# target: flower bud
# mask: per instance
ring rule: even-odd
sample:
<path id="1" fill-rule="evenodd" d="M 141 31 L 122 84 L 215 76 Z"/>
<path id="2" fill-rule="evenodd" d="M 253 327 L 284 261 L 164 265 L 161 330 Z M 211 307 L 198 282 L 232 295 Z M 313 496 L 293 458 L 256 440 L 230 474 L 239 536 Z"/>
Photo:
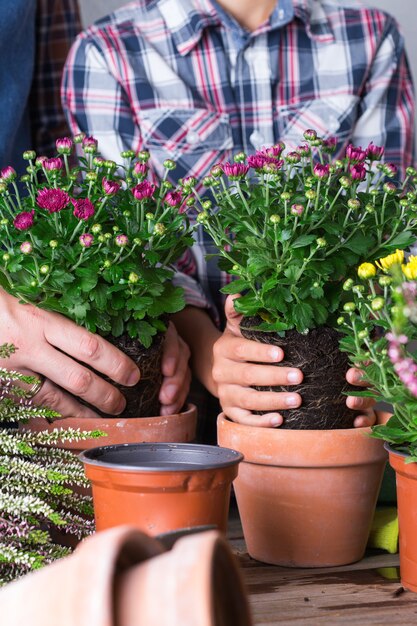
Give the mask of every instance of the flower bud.
<path id="1" fill-rule="evenodd" d="M 56 249 L 58 246 L 58 241 L 56 240 L 51 240 L 49 241 L 49 245 L 52 249 Z"/>
<path id="2" fill-rule="evenodd" d="M 350 198 L 347 202 L 349 209 L 356 210 L 360 208 L 361 204 L 359 200 L 357 199 Z"/>
<path id="3" fill-rule="evenodd" d="M 356 308 L 356 306 L 354 302 L 346 302 L 343 306 L 343 310 L 350 313 L 350 312 L 354 312 Z"/>
<path id="4" fill-rule="evenodd" d="M 159 235 L 162 236 L 164 235 L 166 231 L 166 227 L 165 225 L 161 223 L 157 223 L 154 228 L 154 232 Z"/>
<path id="5" fill-rule="evenodd" d="M 112 228 L 113 232 L 116 233 L 120 231 L 120 228 L 116 225 L 115 224 Z"/>
<path id="6" fill-rule="evenodd" d="M 212 202 L 209 200 L 205 200 L 202 204 L 202 208 L 205 210 L 207 210 L 211 209 L 212 205 Z"/>
<path id="7" fill-rule="evenodd" d="M 350 178 L 346 176 L 342 176 L 339 180 L 340 186 L 346 189 L 347 189 L 351 186 L 351 182 Z"/>
<path id="8" fill-rule="evenodd" d="M 327 243 L 326 239 L 321 237 L 316 239 L 316 243 L 318 247 L 318 248 L 322 248 L 326 247 Z"/>
<path id="9" fill-rule="evenodd" d="M 387 182 L 383 184 L 383 191 L 389 195 L 393 195 L 396 193 L 397 189 L 395 185 L 391 182 Z"/>
<path id="10" fill-rule="evenodd" d="M 110 260 L 106 259 L 107 260 L 104 260 L 103 264 L 104 268 L 108 268 L 111 267 L 112 264 Z"/>
<path id="11" fill-rule="evenodd" d="M 74 143 L 79 144 L 83 142 L 86 136 L 87 135 L 83 132 L 80 133 L 74 136 Z"/>
<path id="12" fill-rule="evenodd" d="M 164 168 L 168 170 L 172 170 L 176 168 L 176 164 L 173 160 L 169 159 L 166 159 L 163 163 Z"/>
<path id="13" fill-rule="evenodd" d="M 237 163 L 244 163 L 246 159 L 246 154 L 243 152 L 238 152 L 234 157 L 234 161 Z"/>
<path id="14" fill-rule="evenodd" d="M 134 237 L 133 243 L 137 246 L 141 246 L 143 242 L 142 241 L 141 239 L 136 237 L 135 239 Z"/>
<path id="15" fill-rule="evenodd" d="M 305 195 L 308 200 L 312 200 L 315 199 L 316 195 L 316 191 L 313 189 L 308 189 L 305 193 Z"/>
<path id="16" fill-rule="evenodd" d="M 20 251 L 24 254 L 29 254 L 32 252 L 33 248 L 33 247 L 31 243 L 32 242 L 26 241 L 20 245 Z"/>
<path id="17" fill-rule="evenodd" d="M 57 151 L 59 154 L 66 155 L 70 155 L 72 151 L 73 146 L 73 142 L 71 138 L 67 137 L 63 137 L 65 138 L 58 138 L 56 141 L 56 145 Z"/>
<path id="18" fill-rule="evenodd" d="M 120 234 L 115 237 L 115 244 L 119 247 L 125 247 L 129 242 L 129 240 L 127 236 L 123 234 Z"/>
<path id="19" fill-rule="evenodd" d="M 98 177 L 97 172 L 93 171 L 87 171 L 85 175 L 86 180 L 92 182 L 96 181 Z"/>
<path id="20" fill-rule="evenodd" d="M 150 153 L 147 151 L 139 151 L 137 155 L 138 160 L 144 163 L 145 163 L 149 160 L 150 156 Z"/>
<path id="21" fill-rule="evenodd" d="M 375 276 L 376 274 L 376 268 L 372 263 L 366 262 L 361 264 L 358 268 L 357 272 L 359 277 L 364 280 L 369 279 Z"/>
<path id="22" fill-rule="evenodd" d="M 85 248 L 90 248 L 94 241 L 94 238 L 92 234 L 88 233 L 83 233 L 85 234 L 80 235 L 79 240 L 81 246 Z"/>
<path id="23" fill-rule="evenodd" d="M 6 166 L 8 167 L 3 168 L 0 173 L 1 178 L 6 182 L 10 182 L 14 181 L 17 177 L 17 174 L 13 167 L 9 166 Z"/>
<path id="24" fill-rule="evenodd" d="M 45 264 L 43 265 L 41 265 L 39 269 L 39 272 L 44 275 L 48 274 L 50 268 L 49 265 Z"/>
<path id="25" fill-rule="evenodd" d="M 139 281 L 139 277 L 137 273 L 133 272 L 132 271 L 129 275 L 128 280 L 129 283 L 134 284 L 138 283 Z"/>
<path id="26" fill-rule="evenodd" d="M 187 199 L 185 203 L 187 207 L 192 207 L 194 206 L 194 202 L 195 202 L 193 197 L 191 197 Z"/>
<path id="27" fill-rule="evenodd" d="M 353 279 L 351 278 L 348 279 L 344 281 L 346 282 L 343 283 L 343 287 L 342 287 L 344 291 L 350 291 L 354 283 Z"/>
<path id="28" fill-rule="evenodd" d="M 280 216 L 276 214 L 273 214 L 269 217 L 269 221 L 273 224 L 277 224 L 281 221 L 281 217 Z"/>
<path id="29" fill-rule="evenodd" d="M 147 220 L 153 220 L 155 216 L 154 215 L 152 212 L 150 212 L 146 213 L 146 216 L 145 216 Z"/>
<path id="30" fill-rule="evenodd" d="M 353 292 L 359 294 L 364 293 L 365 289 L 363 285 L 358 285 L 360 284 L 352 286 L 352 290 Z"/>
<path id="31" fill-rule="evenodd" d="M 98 234 L 102 231 L 102 227 L 101 224 L 97 223 L 95 224 L 93 224 L 91 228 L 91 232 L 94 234 Z"/>
<path id="32" fill-rule="evenodd" d="M 23 159 L 28 161 L 33 160 L 36 158 L 36 152 L 33 150 L 25 150 L 27 151 L 23 152 Z"/>
<path id="33" fill-rule="evenodd" d="M 385 299 L 381 297 L 376 297 L 378 298 L 374 298 L 371 302 L 371 307 L 373 311 L 377 311 L 382 310 L 385 304 Z"/>
<path id="34" fill-rule="evenodd" d="M 11 258 L 9 253 L 4 253 L 2 256 L 3 261 L 8 262 L 10 259 Z"/>
<path id="35" fill-rule="evenodd" d="M 381 287 L 385 287 L 390 285 L 392 282 L 392 277 L 387 275 L 382 275 L 378 280 L 378 282 Z"/>
<path id="36" fill-rule="evenodd" d="M 365 211 L 368 213 L 373 213 L 375 212 L 375 208 L 373 204 L 369 203 L 367 203 L 365 207 Z"/>
<path id="37" fill-rule="evenodd" d="M 82 141 L 82 143 L 83 151 L 87 154 L 96 154 L 98 147 L 98 143 L 96 139 L 94 137 L 90 136 L 85 136 Z"/>
<path id="38" fill-rule="evenodd" d="M 414 167 L 410 166 L 406 168 L 406 175 L 409 176 L 415 176 L 417 175 L 417 171 Z"/>
<path id="39" fill-rule="evenodd" d="M 365 329 L 364 329 L 358 332 L 358 338 L 362 340 L 368 338 L 369 334 L 367 330 Z"/>
<path id="40" fill-rule="evenodd" d="M 32 280 L 31 282 L 30 280 L 30 286 L 32 287 L 36 287 L 38 284 L 36 280 Z"/>
<path id="41" fill-rule="evenodd" d="M 341 316 L 337 318 L 337 324 L 340 326 L 344 324 L 345 322 L 345 320 L 343 316 Z"/>
<path id="42" fill-rule="evenodd" d="M 135 158 L 136 155 L 134 151 L 132 150 L 127 150 L 122 152 L 121 153 L 121 157 L 125 159 L 131 159 Z"/>
<path id="43" fill-rule="evenodd" d="M 290 200 L 291 198 L 291 194 L 288 192 L 283 192 L 280 197 L 284 202 Z"/>
<path id="44" fill-rule="evenodd" d="M 317 133 L 316 131 L 312 129 L 307 129 L 303 134 L 305 140 L 308 141 L 312 141 L 317 139 Z"/>
<path id="45" fill-rule="evenodd" d="M 207 211 L 201 211 L 197 216 L 196 221 L 199 223 L 207 223 L 209 215 Z"/>
<path id="46" fill-rule="evenodd" d="M 0 225 L 5 226 L 7 226 L 9 223 L 9 219 L 5 218 L 2 218 L 0 221 Z"/>
<path id="47" fill-rule="evenodd" d="M 304 210 L 304 206 L 300 204 L 293 204 L 290 210 L 291 214 L 298 216 L 300 216 L 303 214 Z"/>

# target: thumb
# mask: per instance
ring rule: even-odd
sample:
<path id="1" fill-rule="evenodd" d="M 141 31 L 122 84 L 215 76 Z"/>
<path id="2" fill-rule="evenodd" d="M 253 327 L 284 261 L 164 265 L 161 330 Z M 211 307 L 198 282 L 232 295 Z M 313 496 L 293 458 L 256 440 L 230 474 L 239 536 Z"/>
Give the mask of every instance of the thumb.
<path id="1" fill-rule="evenodd" d="M 225 304 L 225 313 L 227 321 L 226 330 L 227 330 L 236 336 L 241 336 L 240 327 L 240 323 L 243 316 L 235 310 L 234 303 L 235 300 L 240 297 L 240 294 L 234 294 L 227 297 Z"/>

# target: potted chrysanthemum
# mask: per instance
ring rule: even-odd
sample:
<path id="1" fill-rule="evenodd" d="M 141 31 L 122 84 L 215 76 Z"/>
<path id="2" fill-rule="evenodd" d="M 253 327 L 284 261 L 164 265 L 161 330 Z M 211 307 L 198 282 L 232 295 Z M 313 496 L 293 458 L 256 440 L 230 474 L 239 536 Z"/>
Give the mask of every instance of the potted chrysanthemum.
<path id="1" fill-rule="evenodd" d="M 398 509 L 400 536 L 400 567 L 402 584 L 407 588 L 417 592 L 417 544 L 415 530 L 417 503 L 417 365 L 415 355 L 417 335 L 417 257 L 412 255 L 405 259 L 401 250 L 374 263 L 366 262 L 358 267 L 358 280 L 349 282 L 346 287 L 349 291 L 350 299 L 345 305 L 343 315 L 339 318 L 340 327 L 346 335 L 341 344 L 353 362 L 362 364 L 365 379 L 369 385 L 369 389 L 358 393 L 389 402 L 392 408 L 392 417 L 373 427 L 371 435 L 386 442 L 390 462 L 396 473 Z"/>
<path id="2" fill-rule="evenodd" d="M 352 389 L 344 379 L 349 366 L 347 356 L 339 350 L 338 312 L 346 298 L 345 281 L 362 261 L 375 259 L 411 244 L 417 233 L 414 169 L 407 170 L 407 179 L 398 186 L 393 182 L 396 172 L 394 165 L 382 163 L 383 149 L 371 143 L 366 149 L 348 145 L 344 158 L 332 160 L 334 141 L 320 139 L 314 130 L 307 130 L 298 149 L 287 152 L 283 143 L 259 151 L 250 157 L 239 153 L 232 162 L 217 165 L 203 181 L 209 192 L 201 196 L 196 191 L 197 219 L 216 244 L 221 266 L 231 277 L 223 292 L 241 295 L 233 301 L 236 311 L 243 315 L 241 330 L 244 337 L 281 346 L 286 359 L 278 364 L 301 368 L 304 378 L 300 386 L 273 388 L 277 391 L 298 391 L 302 399 L 300 408 L 280 411 L 284 424 L 277 429 L 244 426 L 221 416 L 218 426 L 219 444 L 237 449 L 245 455 L 235 487 L 249 551 L 255 558 L 284 565 L 335 565 L 353 561 L 362 557 L 385 462 L 384 450 L 378 441 L 363 436 L 363 429 L 352 428 L 356 412 L 346 407 L 346 396 Z"/>
<path id="3" fill-rule="evenodd" d="M 160 364 L 168 316 L 185 306 L 182 289 L 173 285 L 174 262 L 192 242 L 191 229 L 186 214 L 181 208 L 183 200 L 181 193 L 164 179 L 158 184 L 148 179 L 147 153 L 126 152 L 122 154 L 123 165 L 100 158 L 96 140 L 81 135 L 74 138 L 80 147 L 80 157 L 74 155 L 74 142 L 69 137 L 57 140 L 57 155 L 52 158 L 38 156 L 32 151 L 25 152 L 24 157 L 28 162 L 27 173 L 18 181 L 14 170 L 11 166 L 2 170 L 0 184 L 0 226 L 3 249 L 0 259 L 0 286 L 23 302 L 63 314 L 89 330 L 103 336 L 135 360 L 141 371 L 141 379 L 136 387 L 121 389 L 127 400 L 127 407 L 120 417 L 159 416 L 158 394 L 162 379 Z M 166 160 L 166 171 L 176 166 L 172 161 Z"/>

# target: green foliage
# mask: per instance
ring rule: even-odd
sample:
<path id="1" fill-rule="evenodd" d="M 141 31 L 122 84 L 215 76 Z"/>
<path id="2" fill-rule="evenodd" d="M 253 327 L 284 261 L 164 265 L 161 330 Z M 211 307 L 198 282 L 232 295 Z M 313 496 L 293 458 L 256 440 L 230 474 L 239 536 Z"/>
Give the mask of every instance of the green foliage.
<path id="1" fill-rule="evenodd" d="M 57 145 L 61 155 L 52 159 L 29 158 L 28 173 L 17 186 L 12 168 L 3 168 L 0 183 L 0 229 L 3 251 L 0 255 L 0 286 L 24 302 L 65 315 L 89 330 L 103 335 L 127 333 L 149 347 L 155 335 L 165 329 L 164 321 L 168 314 L 181 309 L 185 305 L 182 290 L 171 286 L 174 271 L 173 264 L 192 242 L 191 229 L 186 213 L 182 209 L 184 198 L 181 191 L 176 191 L 164 178 L 159 186 L 148 181 L 147 153 L 140 153 L 140 157 L 124 153 L 124 164 L 119 166 L 98 156 L 96 141 L 79 136 L 84 156 L 79 157 L 76 167 L 70 168 L 67 153 L 72 151 L 72 141 L 68 139 L 58 140 Z"/>
<path id="2" fill-rule="evenodd" d="M 89 496 L 80 495 L 77 489 L 88 485 L 81 463 L 70 451 L 52 447 L 65 441 L 75 441 L 104 436 L 100 431 L 85 432 L 71 429 L 57 429 L 52 432 L 30 430 L 30 420 L 35 417 L 52 418 L 59 416 L 56 412 L 34 406 L 20 393 L 16 396 L 17 384 L 22 381 L 31 384 L 37 379 L 2 369 L 0 387 L 0 586 L 69 553 L 70 549 L 55 543 L 53 537 L 57 530 L 75 538 L 82 538 L 94 530 L 92 501 Z M 11 346 L 2 345 L 0 351 L 11 353 Z"/>
<path id="3" fill-rule="evenodd" d="M 263 320 L 260 329 L 282 331 L 294 328 L 303 333 L 324 323 L 336 327 L 337 310 L 344 299 L 343 282 L 364 259 L 372 260 L 409 245 L 414 241 L 417 231 L 415 183 L 412 177 L 397 188 L 392 182 L 384 183 L 385 178 L 395 175 L 394 166 L 376 164 L 383 150 L 371 144 L 366 151 L 349 145 L 344 159 L 333 161 L 328 155 L 334 144 L 321 140 L 314 131 L 307 131 L 304 136 L 309 140 L 294 151 L 285 153 L 283 144 L 258 151 L 254 156 L 236 155 L 235 162 L 217 165 L 203 182 L 209 192 L 201 197 L 195 191 L 199 214 L 197 219 L 211 236 L 217 247 L 221 268 L 237 280 L 223 288 L 224 294 L 241 293 L 242 297 L 235 301 L 235 309 L 244 315 L 259 315 Z M 405 185 L 410 195 L 404 193 Z"/>
<path id="4" fill-rule="evenodd" d="M 345 286 L 350 300 L 345 306 L 345 311 L 339 319 L 340 329 L 345 335 L 340 344 L 342 350 L 348 353 L 352 364 L 361 367 L 364 381 L 371 385 L 367 391 L 348 392 L 354 396 L 370 397 L 388 402 L 392 407 L 393 414 L 386 424 L 380 424 L 373 427 L 373 435 L 389 443 L 392 448 L 408 455 L 407 462 L 417 462 L 417 366 L 412 349 L 413 344 L 417 339 L 417 268 L 416 257 L 409 257 L 408 263 L 403 264 L 403 253 L 399 251 L 378 261 L 378 266 L 368 263 L 363 264 L 358 268 L 359 279 L 358 284 L 348 280 Z"/>

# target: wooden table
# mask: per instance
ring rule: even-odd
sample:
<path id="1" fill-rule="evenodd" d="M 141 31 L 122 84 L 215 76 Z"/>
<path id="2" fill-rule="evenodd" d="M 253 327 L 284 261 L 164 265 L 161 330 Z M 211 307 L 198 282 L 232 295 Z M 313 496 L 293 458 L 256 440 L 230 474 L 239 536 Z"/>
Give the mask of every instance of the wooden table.
<path id="1" fill-rule="evenodd" d="M 236 506 L 232 504 L 229 526 L 228 537 L 241 566 L 248 593 L 254 624 L 263 626 L 286 625 L 337 626 L 398 625 L 411 626 L 417 624 L 417 594 L 404 590 L 399 581 L 399 561 L 398 554 L 392 555 L 378 551 L 369 552 L 361 562 L 339 567 L 314 569 L 296 569 L 267 565 L 251 559 L 247 552 Z"/>

